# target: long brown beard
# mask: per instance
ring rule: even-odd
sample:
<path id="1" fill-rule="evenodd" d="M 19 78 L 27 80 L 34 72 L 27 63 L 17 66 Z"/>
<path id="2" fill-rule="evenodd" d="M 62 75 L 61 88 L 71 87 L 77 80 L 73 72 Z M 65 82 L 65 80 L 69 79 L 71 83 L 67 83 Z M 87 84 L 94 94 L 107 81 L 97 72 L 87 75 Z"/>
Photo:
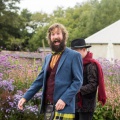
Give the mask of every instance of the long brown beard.
<path id="1" fill-rule="evenodd" d="M 50 46 L 52 50 L 53 51 L 57 53 L 58 52 L 59 52 L 63 51 L 66 45 L 65 44 L 65 40 L 59 41 L 61 40 L 56 40 L 60 42 L 60 44 L 58 46 L 54 45 L 54 40 L 53 43 L 51 40 L 50 42 Z"/>

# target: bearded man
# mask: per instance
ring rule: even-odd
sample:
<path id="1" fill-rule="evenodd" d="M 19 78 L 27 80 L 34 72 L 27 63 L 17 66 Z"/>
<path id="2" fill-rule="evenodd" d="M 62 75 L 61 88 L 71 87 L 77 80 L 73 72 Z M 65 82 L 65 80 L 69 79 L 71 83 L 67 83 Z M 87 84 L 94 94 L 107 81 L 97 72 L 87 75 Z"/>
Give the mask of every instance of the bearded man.
<path id="1" fill-rule="evenodd" d="M 83 76 L 82 59 L 81 55 L 77 52 L 66 47 L 66 43 L 68 38 L 68 33 L 66 29 L 63 25 L 59 23 L 54 23 L 56 24 L 51 25 L 48 30 L 47 35 L 48 42 L 52 51 L 52 52 L 45 57 L 44 63 L 40 72 L 38 76 L 34 82 L 32 84 L 28 90 L 24 95 L 19 101 L 18 104 L 18 108 L 23 111 L 23 104 L 28 101 L 42 88 L 42 92 L 41 107 L 40 113 L 44 113 L 44 120 L 74 120 L 75 116 L 75 96 L 80 88 L 81 88 L 83 81 Z"/>

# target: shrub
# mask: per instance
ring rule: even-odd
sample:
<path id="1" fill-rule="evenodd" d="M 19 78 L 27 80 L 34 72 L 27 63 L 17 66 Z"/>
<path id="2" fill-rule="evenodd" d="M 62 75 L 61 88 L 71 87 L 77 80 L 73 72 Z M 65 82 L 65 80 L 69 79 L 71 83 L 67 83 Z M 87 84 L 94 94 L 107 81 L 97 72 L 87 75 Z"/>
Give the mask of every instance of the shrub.
<path id="1" fill-rule="evenodd" d="M 118 60 L 114 60 L 114 64 L 105 59 L 101 59 L 103 58 L 99 59 L 100 64 L 101 63 L 105 77 L 106 95 L 107 93 L 107 101 L 104 107 L 102 106 L 98 103 L 97 102 L 97 106 L 94 116 L 94 120 L 120 120 L 120 108 L 119 110 L 120 106 L 120 78 L 119 80 L 120 76 L 120 61 Z"/>

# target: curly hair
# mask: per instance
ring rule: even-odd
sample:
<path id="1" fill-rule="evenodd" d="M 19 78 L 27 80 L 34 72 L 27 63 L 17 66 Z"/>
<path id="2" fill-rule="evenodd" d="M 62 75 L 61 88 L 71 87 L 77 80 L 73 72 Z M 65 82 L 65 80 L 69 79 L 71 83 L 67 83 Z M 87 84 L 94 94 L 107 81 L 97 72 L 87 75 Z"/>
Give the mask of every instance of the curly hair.
<path id="1" fill-rule="evenodd" d="M 65 27 L 65 26 L 59 23 L 55 23 L 49 27 L 47 33 L 47 37 L 46 37 L 48 41 L 49 44 L 50 40 L 51 32 L 56 28 L 60 29 L 62 31 L 63 37 L 63 38 L 67 44 L 68 34 L 68 32 Z"/>

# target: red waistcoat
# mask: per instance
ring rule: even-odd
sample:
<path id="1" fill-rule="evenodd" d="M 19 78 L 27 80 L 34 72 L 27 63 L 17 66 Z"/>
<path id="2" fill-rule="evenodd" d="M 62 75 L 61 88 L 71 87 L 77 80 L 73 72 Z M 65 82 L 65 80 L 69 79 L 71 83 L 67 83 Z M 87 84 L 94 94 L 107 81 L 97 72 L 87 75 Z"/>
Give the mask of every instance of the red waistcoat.
<path id="1" fill-rule="evenodd" d="M 49 101 L 51 103 L 55 102 L 53 100 L 54 87 L 55 83 L 55 76 L 58 65 L 60 58 L 60 56 L 56 63 L 54 67 L 53 68 L 52 70 L 49 63 L 49 65 L 47 71 L 47 78 L 46 82 L 47 80 L 46 85 L 45 97 L 45 101 Z"/>

